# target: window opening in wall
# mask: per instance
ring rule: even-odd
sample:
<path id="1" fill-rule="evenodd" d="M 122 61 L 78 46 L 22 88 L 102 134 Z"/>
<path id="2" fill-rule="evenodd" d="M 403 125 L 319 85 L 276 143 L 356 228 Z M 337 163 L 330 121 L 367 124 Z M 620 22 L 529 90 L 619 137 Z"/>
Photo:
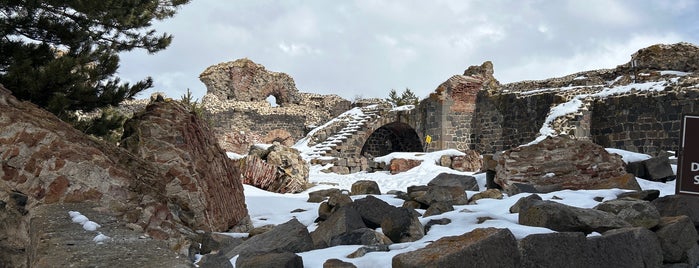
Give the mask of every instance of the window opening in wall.
<path id="1" fill-rule="evenodd" d="M 271 107 L 276 107 L 278 106 L 276 97 L 273 95 L 271 95 L 266 98 L 266 100 L 269 104 L 270 102 Z"/>

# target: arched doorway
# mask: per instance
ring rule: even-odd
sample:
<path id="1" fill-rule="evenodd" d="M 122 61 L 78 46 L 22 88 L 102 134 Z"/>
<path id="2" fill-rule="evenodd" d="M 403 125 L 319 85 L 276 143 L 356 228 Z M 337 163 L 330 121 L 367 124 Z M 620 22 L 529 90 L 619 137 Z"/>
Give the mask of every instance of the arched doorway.
<path id="1" fill-rule="evenodd" d="M 423 152 L 422 142 L 414 129 L 409 124 L 398 122 L 394 122 L 385 125 L 377 129 L 372 133 L 364 144 L 361 151 L 361 155 L 370 155 L 374 157 L 382 156 L 394 152 Z"/>

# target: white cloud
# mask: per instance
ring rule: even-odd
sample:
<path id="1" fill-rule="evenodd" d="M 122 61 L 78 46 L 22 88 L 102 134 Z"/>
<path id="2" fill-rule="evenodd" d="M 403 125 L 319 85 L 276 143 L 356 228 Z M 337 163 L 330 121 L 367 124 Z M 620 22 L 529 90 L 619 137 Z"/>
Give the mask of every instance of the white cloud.
<path id="1" fill-rule="evenodd" d="M 321 53 L 323 52 L 319 49 L 315 49 L 305 44 L 289 43 L 288 45 L 286 42 L 282 42 L 278 44 L 279 49 L 285 53 L 291 56 L 315 55 L 323 54 Z"/>

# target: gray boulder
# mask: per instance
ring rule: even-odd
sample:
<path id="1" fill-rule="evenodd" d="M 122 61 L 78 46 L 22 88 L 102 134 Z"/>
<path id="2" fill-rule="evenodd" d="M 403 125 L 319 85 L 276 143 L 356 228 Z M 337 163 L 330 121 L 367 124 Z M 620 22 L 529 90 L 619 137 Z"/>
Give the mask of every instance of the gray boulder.
<path id="1" fill-rule="evenodd" d="M 381 233 L 369 228 L 360 228 L 339 235 L 332 238 L 329 244 L 333 246 L 338 245 L 378 245 L 391 244 L 392 242 L 386 236 Z"/>
<path id="2" fill-rule="evenodd" d="M 465 192 L 462 187 L 444 186 L 429 186 L 427 190 L 424 195 L 415 198 L 415 200 L 421 203 L 429 206 L 430 205 L 437 202 L 448 203 L 454 205 L 464 205 L 468 204 L 468 200 L 467 196 Z"/>
<path id="3" fill-rule="evenodd" d="M 354 264 L 337 259 L 327 259 L 323 264 L 323 268 L 356 268 L 356 266 Z"/>
<path id="4" fill-rule="evenodd" d="M 360 215 L 367 227 L 374 229 L 380 227 L 383 220 L 389 213 L 397 208 L 373 196 L 367 196 L 367 197 L 360 199 L 355 200 L 352 205 Z"/>
<path id="5" fill-rule="evenodd" d="M 519 241 L 519 249 L 521 256 L 521 267 L 565 267 L 572 268 L 581 267 L 579 268 L 590 267 L 586 258 L 588 249 L 586 245 L 586 236 L 580 232 L 563 232 L 559 233 L 533 234 L 527 236 Z"/>
<path id="6" fill-rule="evenodd" d="M 669 195 L 667 196 L 661 197 L 651 202 L 656 206 L 661 216 L 665 217 L 674 216 L 685 215 L 689 217 L 692 221 L 695 226 L 699 226 L 699 198 L 693 196 L 679 195 Z"/>
<path id="7" fill-rule="evenodd" d="M 268 253 L 261 253 L 249 255 L 249 254 L 240 255 L 236 261 L 236 267 L 255 267 L 278 268 L 304 268 L 302 257 L 294 253 L 288 252 L 270 252 Z"/>
<path id="8" fill-rule="evenodd" d="M 664 263 L 685 263 L 689 262 L 691 257 L 690 255 L 692 248 L 697 246 L 697 232 L 693 224 L 687 216 L 681 215 L 683 216 L 669 217 L 664 217 L 660 220 L 660 224 L 655 232 L 659 240 L 662 250 Z M 692 267 L 696 267 L 695 263 Z"/>
<path id="9" fill-rule="evenodd" d="M 420 267 L 438 267 L 442 268 L 453 267 L 520 267 L 520 256 L 517 247 L 517 241 L 511 232 L 507 229 L 483 228 L 459 236 L 443 237 L 421 249 L 396 255 L 392 260 L 392 267 L 397 268 Z"/>
<path id="10" fill-rule="evenodd" d="M 247 240 L 242 244 L 231 249 L 223 249 L 218 253 L 229 259 L 237 255 L 241 255 L 245 254 L 252 255 L 256 253 L 279 252 L 291 252 L 296 253 L 311 250 L 314 248 L 312 239 L 306 227 L 294 218 L 283 224 L 278 225 L 274 229 L 259 235 L 257 235 Z"/>
<path id="11" fill-rule="evenodd" d="M 509 208 L 510 213 L 519 213 L 522 211 L 527 209 L 534 204 L 539 201 L 542 201 L 542 199 L 539 195 L 535 194 L 531 194 L 531 195 L 524 197 L 521 198 L 512 206 Z"/>
<path id="12" fill-rule="evenodd" d="M 587 241 L 587 246 L 589 250 L 587 259 L 590 263 L 589 267 L 661 267 L 663 260 L 662 251 L 657 236 L 653 232 L 641 227 L 615 229 L 606 232 L 601 236 L 590 237 Z"/>
<path id="13" fill-rule="evenodd" d="M 333 238 L 352 231 L 358 229 L 366 227 L 359 213 L 351 206 L 345 206 L 332 213 L 328 219 L 320 223 L 317 228 L 310 234 L 315 248 L 323 248 L 336 245 L 332 243 Z"/>
<path id="14" fill-rule="evenodd" d="M 604 232 L 609 230 L 627 227 L 631 227 L 631 225 L 619 217 L 613 214 L 599 210 L 579 208 L 566 205 L 551 201 L 538 201 L 531 205 L 528 209 L 519 211 L 519 223 L 524 225 L 548 228 L 555 231 L 564 232 L 582 232 L 586 233 L 597 232 Z"/>
<path id="15" fill-rule="evenodd" d="M 674 173 L 672 169 L 671 164 L 667 156 L 659 156 L 637 162 L 628 163 L 626 166 L 626 171 L 633 174 L 637 177 L 642 178 L 647 180 L 658 181 L 664 181 L 673 180 L 675 177 Z"/>
<path id="16" fill-rule="evenodd" d="M 392 241 L 398 243 L 415 241 L 421 239 L 424 235 L 424 228 L 420 222 L 417 215 L 414 210 L 406 208 L 394 208 L 396 209 L 391 210 L 383 219 L 381 223 L 382 232 Z"/>
<path id="17" fill-rule="evenodd" d="M 446 173 L 441 173 L 429 182 L 428 181 L 428 186 L 439 186 L 460 187 L 465 190 L 472 191 L 479 191 L 477 181 L 475 177 L 467 175 L 462 175 Z"/>
<path id="18" fill-rule="evenodd" d="M 650 202 L 631 198 L 623 198 L 621 199 L 611 200 L 601 203 L 594 207 L 595 209 L 615 214 L 635 227 L 653 228 L 660 222 L 660 215 L 655 206 L 653 206 Z"/>
<path id="19" fill-rule="evenodd" d="M 362 195 L 366 194 L 375 195 L 379 195 L 382 193 L 381 192 L 378 185 L 375 181 L 367 180 L 361 180 L 354 182 L 351 186 L 351 195 Z"/>
<path id="20" fill-rule="evenodd" d="M 334 194 L 341 194 L 341 190 L 334 188 L 330 188 L 332 189 L 327 189 L 319 190 L 308 193 L 309 197 L 307 201 L 308 202 L 315 203 L 319 203 L 324 201 L 330 196 Z"/>
<path id="21" fill-rule="evenodd" d="M 450 204 L 449 203 L 437 202 L 429 206 L 423 215 L 423 217 L 427 217 L 435 215 L 439 215 L 454 210 L 454 207 Z"/>

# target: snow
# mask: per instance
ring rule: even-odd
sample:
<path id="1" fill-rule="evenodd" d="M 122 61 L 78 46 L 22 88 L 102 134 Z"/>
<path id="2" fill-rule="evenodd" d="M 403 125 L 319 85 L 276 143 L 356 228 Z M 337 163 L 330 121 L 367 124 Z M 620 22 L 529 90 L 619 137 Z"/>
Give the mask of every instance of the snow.
<path id="1" fill-rule="evenodd" d="M 95 231 L 102 226 L 97 223 L 89 220 L 88 218 L 77 211 L 69 211 L 68 213 L 71 218 L 72 222 L 80 224 L 83 229 L 87 231 Z M 104 236 L 101 232 L 97 232 L 99 233 L 93 239 L 94 242 L 101 244 L 111 238 L 105 235 Z"/>
<path id="2" fill-rule="evenodd" d="M 665 71 L 660 71 L 660 75 L 668 75 L 681 76 L 685 76 L 691 74 L 691 73 L 679 71 L 667 70 L 663 70 Z"/>
<path id="3" fill-rule="evenodd" d="M 626 163 L 638 162 L 649 159 L 652 157 L 650 155 L 638 153 L 622 150 L 611 148 L 606 148 L 606 151 L 610 153 L 614 153 L 619 155 L 622 156 L 622 160 Z"/>
<path id="4" fill-rule="evenodd" d="M 247 155 L 243 155 L 232 152 L 226 152 L 227 157 L 231 159 L 236 160 L 244 158 Z"/>
<path id="5" fill-rule="evenodd" d="M 97 234 L 92 240 L 98 244 L 102 244 L 106 241 L 110 240 L 111 239 L 110 237 L 105 235 L 100 232 L 98 232 L 98 236 Z"/>
<path id="6" fill-rule="evenodd" d="M 271 224 L 281 224 L 293 218 L 297 219 L 311 231 L 316 229 L 318 225 L 313 222 L 317 216 L 319 203 L 306 203 L 309 192 L 329 188 L 350 189 L 351 184 L 359 180 L 372 180 L 377 182 L 383 195 L 375 196 L 394 206 L 401 206 L 404 201 L 386 193 L 391 190 L 407 191 L 407 187 L 413 185 L 426 185 L 429 181 L 442 172 L 473 175 L 477 179 L 480 190 L 485 190 L 485 174 L 481 173 L 461 172 L 438 166 L 437 161 L 441 155 L 461 155 L 456 149 L 429 153 L 394 153 L 377 159 L 388 162 L 395 157 L 423 160 L 421 165 L 405 172 L 393 175 L 387 172 L 377 172 L 373 173 L 361 172 L 347 175 L 327 174 L 319 171 L 329 166 L 311 166 L 309 181 L 318 185 L 301 193 L 295 194 L 283 194 L 271 193 L 248 185 L 244 186 L 246 202 L 250 216 L 255 227 Z M 555 232 L 546 228 L 525 226 L 518 224 L 518 214 L 509 213 L 509 208 L 519 199 L 529 195 L 525 193 L 498 199 L 482 199 L 471 205 L 456 206 L 454 211 L 419 219 L 425 225 L 430 219 L 449 218 L 452 222 L 446 225 L 434 225 L 424 237 L 417 241 L 390 245 L 390 252 L 373 252 L 358 258 L 345 257 L 362 246 L 356 245 L 344 245 L 298 253 L 303 259 L 305 267 L 321 267 L 327 259 L 335 258 L 352 263 L 358 267 L 391 267 L 392 257 L 401 253 L 413 251 L 443 237 L 460 235 L 478 228 L 492 227 L 509 229 L 517 239 L 533 234 Z M 540 195 L 543 199 L 583 208 L 591 208 L 600 203 L 593 198 L 615 199 L 617 195 L 628 190 L 614 189 L 604 190 L 565 190 Z M 665 183 L 648 181 L 636 178 L 642 189 L 658 189 L 661 196 L 675 194 L 675 181 Z M 615 149 L 606 149 L 611 152 L 620 154 L 626 162 L 647 157 L 641 154 Z M 481 217 L 492 218 L 478 225 Z M 366 195 L 352 196 L 354 200 L 364 198 Z M 469 197 L 477 192 L 466 191 Z M 230 260 L 233 265 L 237 256 Z M 590 236 L 601 235 L 593 232 Z M 299 209 L 304 211 L 290 213 Z M 228 234 L 240 236 L 244 234 Z"/>
<path id="7" fill-rule="evenodd" d="M 396 107 L 390 110 L 393 111 L 406 111 L 413 110 L 415 107 L 415 105 L 405 105 L 397 107 Z"/>

